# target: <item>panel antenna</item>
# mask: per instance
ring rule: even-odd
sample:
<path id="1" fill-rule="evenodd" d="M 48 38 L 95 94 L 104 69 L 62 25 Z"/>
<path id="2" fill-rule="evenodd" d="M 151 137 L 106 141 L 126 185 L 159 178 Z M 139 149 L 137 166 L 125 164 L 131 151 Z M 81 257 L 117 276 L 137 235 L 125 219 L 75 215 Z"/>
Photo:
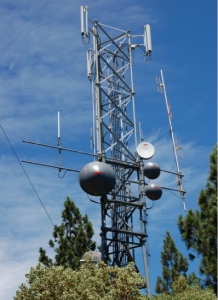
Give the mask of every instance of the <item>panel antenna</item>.
<path id="1" fill-rule="evenodd" d="M 83 38 L 86 37 L 88 37 L 89 34 L 88 29 L 88 6 L 81 6 L 81 34 Z"/>
<path id="2" fill-rule="evenodd" d="M 148 24 L 147 23 L 144 27 L 144 45 L 146 49 L 146 54 L 147 56 L 151 56 L 152 50 L 151 32 L 150 25 Z"/>

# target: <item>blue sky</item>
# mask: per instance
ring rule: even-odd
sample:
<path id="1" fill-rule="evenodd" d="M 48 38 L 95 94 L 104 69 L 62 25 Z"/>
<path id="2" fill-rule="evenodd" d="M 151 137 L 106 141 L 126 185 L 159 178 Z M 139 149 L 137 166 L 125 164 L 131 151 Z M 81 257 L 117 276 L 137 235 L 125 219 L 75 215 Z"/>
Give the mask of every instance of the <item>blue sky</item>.
<path id="1" fill-rule="evenodd" d="M 155 78 L 163 70 L 168 99 L 172 107 L 174 135 L 182 141 L 184 158 L 179 161 L 181 170 L 185 174 L 183 184 L 187 191 L 186 200 L 187 209 L 196 209 L 198 194 L 205 185 L 209 168 L 209 157 L 216 140 L 216 1 L 175 1 L 171 0 L 137 1 L 89 1 L 73 0 L 54 1 L 0 0 L 0 64 L 1 75 L 0 80 L 0 96 L 1 102 L 0 121 L 20 159 L 24 159 L 57 165 L 58 161 L 58 153 L 54 150 L 23 144 L 22 139 L 57 145 L 57 110 L 61 111 L 61 134 L 63 147 L 91 151 L 89 138 L 92 116 L 91 86 L 86 77 L 86 47 L 81 43 L 80 28 L 80 5 L 89 5 L 89 17 L 105 24 L 125 30 L 130 29 L 133 34 L 143 34 L 143 25 L 150 23 L 152 33 L 153 57 L 151 62 L 144 62 L 141 52 L 135 52 L 133 69 L 134 79 L 137 122 L 141 122 L 144 138 L 155 146 L 156 151 L 152 160 L 158 163 L 164 169 L 175 170 L 167 113 L 163 96 L 157 93 Z M 1 190 L 0 199 L 1 207 L 0 212 L 1 240 L 0 261 L 1 267 L 0 298 L 6 300 L 12 299 L 19 285 L 25 281 L 25 275 L 31 267 L 37 264 L 39 246 L 43 247 L 52 255 L 47 242 L 51 237 L 52 225 L 35 194 L 1 130 L 0 131 L 0 178 Z M 63 203 L 67 196 L 73 199 L 83 214 L 87 213 L 93 224 L 95 231 L 95 240 L 100 241 L 100 210 L 98 206 L 90 202 L 79 186 L 77 173 L 68 172 L 63 179 L 59 179 L 56 170 L 32 165 L 23 165 L 54 223 L 59 225 Z M 157 276 L 161 274 L 160 255 L 163 240 L 166 230 L 170 230 L 172 236 L 184 255 L 188 255 L 181 240 L 176 223 L 179 214 L 185 215 L 181 201 L 170 192 L 164 191 L 162 197 L 149 212 L 148 225 L 150 260 L 149 259 L 151 287 L 153 292 Z M 81 169 L 91 158 L 66 152 L 62 158 L 63 165 L 70 168 Z M 161 175 L 157 182 L 176 186 L 175 178 Z M 197 271 L 197 265 L 190 262 L 190 271 Z M 140 264 L 141 254 L 137 254 Z"/>

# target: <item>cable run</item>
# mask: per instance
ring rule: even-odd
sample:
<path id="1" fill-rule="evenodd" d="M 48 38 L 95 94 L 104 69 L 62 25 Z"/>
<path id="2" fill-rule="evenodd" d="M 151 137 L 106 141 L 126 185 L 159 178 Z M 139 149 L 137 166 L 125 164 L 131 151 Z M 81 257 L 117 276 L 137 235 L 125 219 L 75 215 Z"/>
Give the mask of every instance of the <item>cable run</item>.
<path id="1" fill-rule="evenodd" d="M 0 125 L 0 126 L 10 146 L 20 165 L 27 178 L 35 193 L 42 206 L 46 213 L 49 219 L 53 226 L 55 226 L 48 212 L 45 207 L 36 190 L 27 173 L 19 159 L 17 154 L 16 153 L 16 152 L 11 143 L 8 137 L 1 124 Z"/>

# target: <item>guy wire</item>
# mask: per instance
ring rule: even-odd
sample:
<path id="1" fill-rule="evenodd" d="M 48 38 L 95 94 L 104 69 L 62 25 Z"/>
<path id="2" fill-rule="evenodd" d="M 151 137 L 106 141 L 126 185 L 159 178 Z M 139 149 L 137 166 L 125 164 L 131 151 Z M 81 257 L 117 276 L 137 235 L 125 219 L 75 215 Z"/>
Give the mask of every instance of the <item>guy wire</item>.
<path id="1" fill-rule="evenodd" d="M 27 173 L 19 159 L 17 154 L 16 153 L 16 152 L 11 143 L 8 137 L 1 124 L 0 125 L 0 126 L 10 146 L 20 165 L 27 178 L 35 193 L 42 206 L 46 213 L 49 219 L 53 226 L 55 226 L 48 212 L 45 207 L 36 190 L 34 186 Z"/>

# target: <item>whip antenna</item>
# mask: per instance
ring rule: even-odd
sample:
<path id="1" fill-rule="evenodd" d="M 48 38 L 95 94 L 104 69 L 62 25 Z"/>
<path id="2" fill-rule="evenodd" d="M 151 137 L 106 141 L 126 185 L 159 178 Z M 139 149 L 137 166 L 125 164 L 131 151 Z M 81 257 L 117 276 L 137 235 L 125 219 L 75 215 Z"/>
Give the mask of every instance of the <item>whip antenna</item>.
<path id="1" fill-rule="evenodd" d="M 61 172 L 61 164 L 62 166 L 61 159 L 61 143 L 60 128 L 60 111 L 58 111 L 58 143 L 59 153 L 58 157 L 59 165 L 60 169 L 59 167 L 59 172 Z"/>

